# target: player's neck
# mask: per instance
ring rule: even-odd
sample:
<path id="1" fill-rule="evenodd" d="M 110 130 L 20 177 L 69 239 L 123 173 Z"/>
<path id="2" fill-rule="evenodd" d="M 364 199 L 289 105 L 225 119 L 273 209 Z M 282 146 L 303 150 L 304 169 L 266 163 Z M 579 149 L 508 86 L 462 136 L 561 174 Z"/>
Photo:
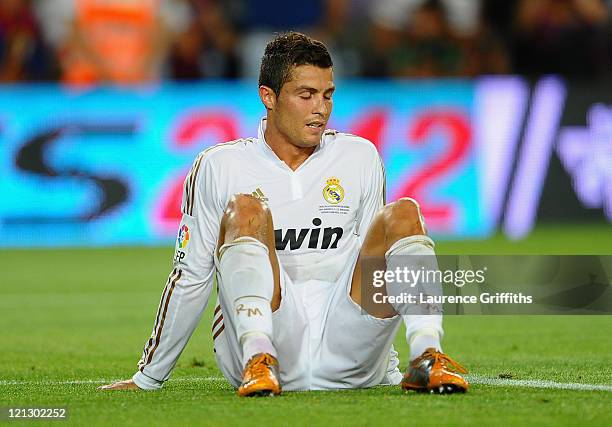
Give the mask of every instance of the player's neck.
<path id="1" fill-rule="evenodd" d="M 300 165 L 306 161 L 311 154 L 315 151 L 316 147 L 298 147 L 289 142 L 285 136 L 269 125 L 263 134 L 268 145 L 277 156 L 281 160 L 292 170 L 295 171 Z"/>

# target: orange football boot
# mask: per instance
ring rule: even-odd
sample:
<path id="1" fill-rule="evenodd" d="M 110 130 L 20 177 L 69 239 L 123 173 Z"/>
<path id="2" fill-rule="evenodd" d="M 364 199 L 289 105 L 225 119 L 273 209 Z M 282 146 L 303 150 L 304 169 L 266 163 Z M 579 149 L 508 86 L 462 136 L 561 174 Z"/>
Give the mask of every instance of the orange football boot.
<path id="1" fill-rule="evenodd" d="M 252 396 L 272 396 L 281 394 L 281 386 L 279 380 L 279 367 L 277 359 L 271 355 L 266 353 L 258 353 L 251 357 L 247 363 L 243 373 L 243 378 L 242 383 L 238 389 L 238 395 L 243 397 Z"/>
<path id="2" fill-rule="evenodd" d="M 434 348 L 429 348 L 420 356 L 412 361 L 402 380 L 401 386 L 404 391 L 413 390 L 417 391 L 443 394 L 459 392 L 466 392 L 469 387 L 468 381 L 460 375 L 467 373 L 467 369 L 443 353 L 439 352 Z"/>

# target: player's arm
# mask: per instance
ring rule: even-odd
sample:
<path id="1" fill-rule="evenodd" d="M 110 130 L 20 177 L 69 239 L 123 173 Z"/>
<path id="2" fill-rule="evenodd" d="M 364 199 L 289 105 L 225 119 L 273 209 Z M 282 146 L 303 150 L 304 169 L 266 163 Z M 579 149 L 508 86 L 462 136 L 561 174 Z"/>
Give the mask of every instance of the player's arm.
<path id="1" fill-rule="evenodd" d="M 172 270 L 166 283 L 155 318 L 152 334 L 145 344 L 141 359 L 138 364 L 138 370 L 131 380 L 122 381 L 103 387 L 103 389 L 158 389 L 167 380 L 179 357 L 196 327 L 207 304 L 211 293 L 214 271 L 214 261 L 213 256 L 217 242 L 221 217 L 223 209 L 216 190 L 217 186 L 210 160 L 200 153 L 185 181 L 181 210 L 183 214 L 176 244 Z"/>
<path id="2" fill-rule="evenodd" d="M 356 232 L 362 245 L 366 235 L 370 224 L 376 214 L 386 203 L 386 180 L 384 166 L 382 160 L 374 147 L 372 147 L 373 153 L 363 169 L 362 180 L 362 197 L 360 205 L 360 210 L 358 214 L 356 228 Z"/>

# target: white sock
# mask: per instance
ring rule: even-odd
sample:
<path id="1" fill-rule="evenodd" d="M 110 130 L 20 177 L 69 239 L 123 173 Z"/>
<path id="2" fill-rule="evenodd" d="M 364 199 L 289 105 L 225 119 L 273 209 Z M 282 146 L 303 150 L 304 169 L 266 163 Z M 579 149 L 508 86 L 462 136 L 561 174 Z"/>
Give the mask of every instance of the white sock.
<path id="1" fill-rule="evenodd" d="M 434 330 L 429 331 L 423 331 L 423 333 L 418 333 L 414 335 L 409 343 L 410 349 L 410 355 L 409 359 L 411 361 L 420 356 L 426 349 L 434 347 L 438 351 L 442 352 L 439 334 Z"/>
<path id="2" fill-rule="evenodd" d="M 438 266 L 434 250 L 434 243 L 427 235 L 413 235 L 401 239 L 394 243 L 385 255 L 387 267 L 387 273 L 394 272 L 394 279 L 386 282 L 387 295 L 395 297 L 399 303 L 393 303 L 394 309 L 401 315 L 442 314 L 442 306 L 438 304 L 421 303 L 421 295 L 442 295 L 442 289 Z M 406 294 L 414 298 L 415 303 L 407 302 Z"/>
<path id="3" fill-rule="evenodd" d="M 410 361 L 419 356 L 428 348 L 432 347 L 441 352 L 440 340 L 443 335 L 441 306 L 426 306 L 417 302 L 417 305 L 403 304 L 393 304 L 396 311 L 402 315 L 406 328 L 406 336 L 410 349 Z M 413 270 L 433 271 L 438 270 L 437 261 L 435 257 L 434 242 L 426 235 L 415 235 L 403 238 L 397 241 L 386 253 L 387 271 L 393 271 L 407 267 Z M 418 283 L 413 287 L 408 286 L 404 283 L 387 283 L 387 294 L 397 296 L 403 293 L 416 295 L 418 301 L 419 293 L 425 293 L 431 295 L 442 294 L 442 284 L 437 282 Z"/>
<path id="4" fill-rule="evenodd" d="M 251 332 L 244 334 L 241 341 L 243 350 L 243 366 L 245 366 L 252 356 L 259 353 L 266 353 L 277 357 L 276 351 L 272 343 L 267 335 L 257 332 Z"/>
<path id="5" fill-rule="evenodd" d="M 242 359 L 246 362 L 256 353 L 265 352 L 277 356 L 271 341 L 272 333 L 272 312 L 270 304 L 274 288 L 274 280 L 267 247 L 255 238 L 249 237 L 241 237 L 228 244 L 224 244 L 220 249 L 220 273 L 222 280 L 222 287 L 221 291 L 234 308 L 233 316 L 237 337 L 242 346 Z"/>

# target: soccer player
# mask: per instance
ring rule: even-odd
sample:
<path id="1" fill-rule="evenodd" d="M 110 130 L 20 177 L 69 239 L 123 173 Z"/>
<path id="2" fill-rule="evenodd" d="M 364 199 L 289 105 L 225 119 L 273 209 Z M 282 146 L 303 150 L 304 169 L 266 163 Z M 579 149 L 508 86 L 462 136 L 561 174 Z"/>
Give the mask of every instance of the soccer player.
<path id="1" fill-rule="evenodd" d="M 218 367 L 241 396 L 278 394 L 284 390 L 308 390 L 370 387 L 381 384 L 400 384 L 404 390 L 443 392 L 466 391 L 465 369 L 441 352 L 442 315 L 399 315 L 407 311 L 402 304 L 367 304 L 376 289 L 362 277 L 362 258 L 380 257 L 390 270 L 408 256 L 434 257 L 434 243 L 427 235 L 418 204 L 408 197 L 385 205 L 385 180 L 383 164 L 373 144 L 357 136 L 325 129 L 332 110 L 334 87 L 332 61 L 325 45 L 295 31 L 275 37 L 266 47 L 259 79 L 259 94 L 268 114 L 261 121 L 257 137 L 223 143 L 203 151 L 197 157 L 185 181 L 180 225 L 172 270 L 162 296 L 151 337 L 147 342 L 133 379 L 106 385 L 102 389 L 158 389 L 167 380 L 208 303 L 215 276 L 218 287 L 218 303 L 214 311 L 213 337 Z M 402 319 L 406 323 L 411 363 L 403 379 L 392 343 Z"/>

